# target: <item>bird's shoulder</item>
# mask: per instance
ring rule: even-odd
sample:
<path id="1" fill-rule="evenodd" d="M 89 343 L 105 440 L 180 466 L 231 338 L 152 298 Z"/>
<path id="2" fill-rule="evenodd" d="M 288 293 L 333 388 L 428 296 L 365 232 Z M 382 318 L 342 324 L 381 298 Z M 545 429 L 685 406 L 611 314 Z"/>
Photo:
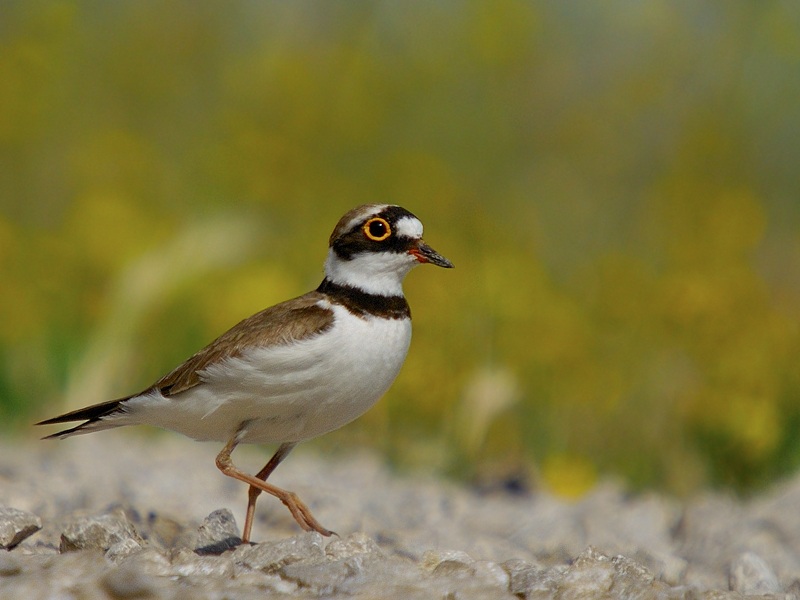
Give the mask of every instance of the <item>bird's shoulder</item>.
<path id="1" fill-rule="evenodd" d="M 319 334 L 330 328 L 334 322 L 334 311 L 323 302 L 325 295 L 314 291 L 299 297 L 278 304 L 263 310 L 241 321 L 188 359 L 153 385 L 151 389 L 157 390 L 165 396 L 173 396 L 202 383 L 201 372 L 209 366 L 223 360 L 239 356 L 248 348 L 287 344 L 305 339 Z"/>

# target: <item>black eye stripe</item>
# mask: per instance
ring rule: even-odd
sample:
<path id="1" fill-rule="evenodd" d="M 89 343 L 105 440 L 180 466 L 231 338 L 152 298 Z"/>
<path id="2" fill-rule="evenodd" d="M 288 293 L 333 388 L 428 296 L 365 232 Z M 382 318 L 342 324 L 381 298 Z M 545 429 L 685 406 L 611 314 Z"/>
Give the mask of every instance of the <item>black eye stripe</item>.
<path id="1" fill-rule="evenodd" d="M 383 210 L 367 217 L 359 224 L 351 226 L 350 230 L 331 241 L 331 247 L 336 253 L 338 257 L 344 260 L 349 260 L 356 254 L 375 252 L 385 252 L 406 253 L 417 241 L 404 236 L 392 235 L 396 222 L 405 217 L 415 217 L 412 213 L 398 206 L 389 206 Z M 384 221 L 389 228 L 389 235 L 378 243 L 368 235 L 366 224 L 376 219 Z"/>

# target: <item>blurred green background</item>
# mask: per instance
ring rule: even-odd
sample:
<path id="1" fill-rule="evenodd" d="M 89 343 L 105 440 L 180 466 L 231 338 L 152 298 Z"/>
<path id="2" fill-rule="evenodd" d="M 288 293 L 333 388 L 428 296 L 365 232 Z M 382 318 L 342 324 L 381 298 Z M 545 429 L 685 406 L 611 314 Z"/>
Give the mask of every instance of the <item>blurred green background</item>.
<path id="1" fill-rule="evenodd" d="M 141 389 L 243 317 L 319 284 L 328 234 L 342 213 L 361 202 L 398 202 L 422 218 L 428 242 L 457 265 L 454 271 L 418 268 L 405 284 L 415 319 L 414 341 L 404 369 L 389 394 L 360 421 L 310 444 L 329 451 L 360 445 L 375 447 L 399 468 L 425 469 L 490 484 L 521 477 L 566 495 L 579 494 L 605 475 L 620 476 L 632 486 L 686 493 L 711 485 L 749 491 L 794 471 L 800 460 L 800 6 L 791 1 L 514 1 L 184 2 L 3 0 L 0 11 L 0 428 L 8 435 L 32 437 L 31 421 Z"/>

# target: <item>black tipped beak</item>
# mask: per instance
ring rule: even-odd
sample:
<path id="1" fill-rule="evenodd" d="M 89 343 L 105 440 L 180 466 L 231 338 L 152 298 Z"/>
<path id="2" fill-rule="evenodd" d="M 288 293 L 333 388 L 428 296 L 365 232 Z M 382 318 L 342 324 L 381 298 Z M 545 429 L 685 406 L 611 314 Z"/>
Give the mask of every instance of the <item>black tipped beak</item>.
<path id="1" fill-rule="evenodd" d="M 454 266 L 451 262 L 433 249 L 424 242 L 420 240 L 416 246 L 412 248 L 409 252 L 412 255 L 421 263 L 428 263 L 445 268 L 453 268 Z"/>

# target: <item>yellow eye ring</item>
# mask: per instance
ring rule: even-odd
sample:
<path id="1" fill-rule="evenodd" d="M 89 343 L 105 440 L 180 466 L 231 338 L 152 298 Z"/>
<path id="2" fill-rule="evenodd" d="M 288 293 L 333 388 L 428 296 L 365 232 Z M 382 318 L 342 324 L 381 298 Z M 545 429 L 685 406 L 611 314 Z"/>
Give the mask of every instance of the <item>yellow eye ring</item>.
<path id="1" fill-rule="evenodd" d="M 364 233 L 368 239 L 378 242 L 386 240 L 392 233 L 391 226 L 385 219 L 379 217 L 375 217 L 370 219 L 364 224 L 363 229 Z"/>

